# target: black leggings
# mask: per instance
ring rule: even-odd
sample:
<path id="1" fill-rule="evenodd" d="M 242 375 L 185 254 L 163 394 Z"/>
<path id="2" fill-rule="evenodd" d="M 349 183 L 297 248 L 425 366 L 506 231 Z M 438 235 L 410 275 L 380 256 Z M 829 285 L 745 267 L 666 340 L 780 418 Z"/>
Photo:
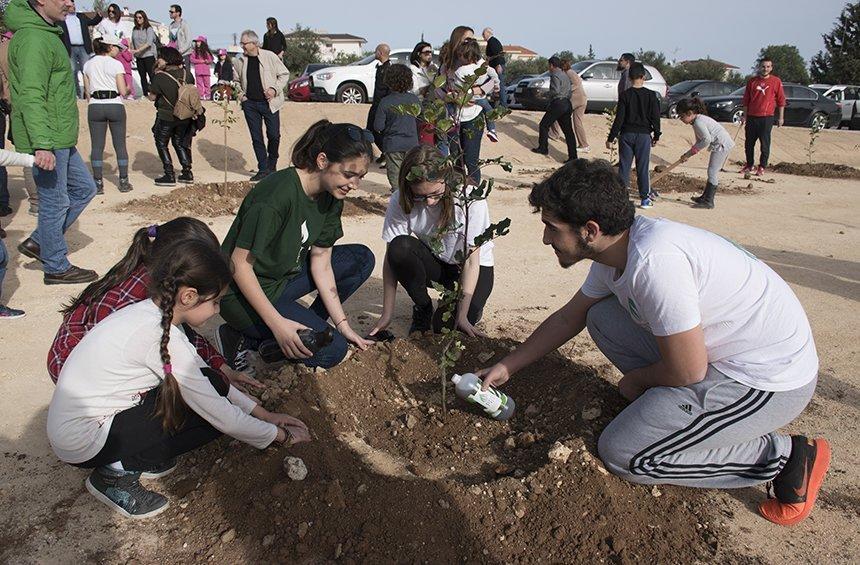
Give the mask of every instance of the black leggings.
<path id="1" fill-rule="evenodd" d="M 760 159 L 759 164 L 763 167 L 768 167 L 771 141 L 771 134 L 774 121 L 773 116 L 751 116 L 746 119 L 745 131 L 746 139 L 745 143 L 746 165 L 752 167 L 754 164 L 755 142 L 760 141 Z"/>
<path id="2" fill-rule="evenodd" d="M 143 96 L 146 97 L 149 93 L 150 89 L 150 85 L 154 78 L 154 69 L 156 60 L 154 56 L 150 56 L 151 57 L 136 58 L 137 66 L 143 92 Z"/>
<path id="3" fill-rule="evenodd" d="M 158 387 L 146 392 L 141 403 L 117 414 L 113 420 L 106 443 L 98 454 L 88 461 L 74 465 L 83 468 L 96 468 L 120 461 L 125 471 L 144 471 L 155 468 L 172 458 L 200 447 L 221 436 L 221 432 L 216 429 L 207 421 L 186 406 L 183 425 L 175 432 L 164 432 L 161 417 L 155 416 Z M 216 391 L 222 396 L 226 396 L 230 386 L 218 373 L 208 368 L 200 369 L 209 379 Z"/>
<path id="4" fill-rule="evenodd" d="M 433 304 L 427 290 L 435 281 L 450 290 L 460 278 L 461 271 L 458 266 L 446 263 L 437 258 L 428 247 L 416 238 L 408 235 L 396 236 L 387 246 L 387 261 L 398 282 L 402 285 L 416 306 L 423 307 Z M 481 266 L 477 283 L 467 314 L 470 323 L 475 324 L 481 320 L 483 309 L 492 291 L 494 279 L 494 268 Z M 442 327 L 442 313 L 438 308 L 433 317 L 433 329 L 438 333 Z M 453 325 L 454 319 L 447 325 Z"/>

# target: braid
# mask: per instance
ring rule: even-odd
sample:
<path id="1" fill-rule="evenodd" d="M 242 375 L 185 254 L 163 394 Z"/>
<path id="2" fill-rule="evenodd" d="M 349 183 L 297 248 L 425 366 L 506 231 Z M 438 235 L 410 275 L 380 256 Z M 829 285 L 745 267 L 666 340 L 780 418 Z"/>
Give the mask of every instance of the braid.
<path id="1" fill-rule="evenodd" d="M 180 427 L 184 418 L 184 404 L 181 397 L 178 384 L 172 372 L 171 360 L 168 348 L 172 326 L 173 316 L 177 290 L 177 283 L 174 277 L 166 276 L 159 286 L 159 305 L 162 312 L 161 326 L 163 331 L 160 343 L 160 354 L 163 365 L 164 377 L 159 393 L 156 414 L 162 418 L 164 430 L 175 430 Z"/>

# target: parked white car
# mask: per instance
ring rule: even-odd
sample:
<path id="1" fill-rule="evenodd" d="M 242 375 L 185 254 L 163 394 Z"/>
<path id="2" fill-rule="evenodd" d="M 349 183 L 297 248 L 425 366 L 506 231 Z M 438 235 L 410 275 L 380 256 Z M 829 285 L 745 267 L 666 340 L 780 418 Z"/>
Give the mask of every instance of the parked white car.
<path id="1" fill-rule="evenodd" d="M 310 74 L 311 100 L 329 102 L 335 101 L 347 104 L 360 104 L 370 102 L 373 96 L 375 83 L 376 69 L 379 64 L 374 55 L 369 56 L 345 66 L 329 67 Z M 391 51 L 390 58 L 392 64 L 410 65 L 409 59 L 412 49 L 397 49 Z"/>
<path id="2" fill-rule="evenodd" d="M 617 87 L 620 75 L 615 61 L 592 61 L 580 61 L 572 65 L 572 69 L 580 75 L 583 81 L 583 87 L 588 98 L 587 111 L 594 112 L 599 112 L 617 105 Z M 549 74 L 545 73 L 537 78 L 521 80 L 517 85 L 515 92 L 516 99 L 525 109 L 536 110 L 543 110 L 547 108 L 549 92 Z M 646 74 L 645 87 L 657 92 L 661 105 L 668 92 L 668 86 L 665 79 L 656 68 L 645 64 Z"/>
<path id="3" fill-rule="evenodd" d="M 834 100 L 841 109 L 841 121 L 836 127 L 851 127 L 852 116 L 860 113 L 860 86 L 852 85 L 839 85 L 811 84 L 810 87 L 821 95 Z"/>

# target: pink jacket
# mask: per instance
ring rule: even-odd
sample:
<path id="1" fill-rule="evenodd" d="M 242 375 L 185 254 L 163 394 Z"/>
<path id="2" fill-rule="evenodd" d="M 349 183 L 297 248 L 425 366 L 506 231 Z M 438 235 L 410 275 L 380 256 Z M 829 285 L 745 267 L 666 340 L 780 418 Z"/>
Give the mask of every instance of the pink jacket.
<path id="1" fill-rule="evenodd" d="M 211 54 L 207 54 L 203 57 L 199 57 L 192 51 L 190 57 L 190 61 L 194 66 L 195 75 L 206 75 L 210 74 L 210 66 L 213 62 L 213 58 Z"/>
<path id="2" fill-rule="evenodd" d="M 117 55 L 116 59 L 122 63 L 124 70 L 126 74 L 131 74 L 132 70 L 132 64 L 133 56 L 131 52 L 127 50 L 123 50 Z"/>

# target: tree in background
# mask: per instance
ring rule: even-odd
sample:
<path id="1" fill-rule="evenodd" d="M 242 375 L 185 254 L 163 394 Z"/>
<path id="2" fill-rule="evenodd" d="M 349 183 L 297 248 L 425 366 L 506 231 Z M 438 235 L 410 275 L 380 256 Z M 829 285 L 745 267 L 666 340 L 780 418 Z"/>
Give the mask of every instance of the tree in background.
<path id="1" fill-rule="evenodd" d="M 638 62 L 639 61 L 644 64 L 650 65 L 657 69 L 665 78 L 669 72 L 671 65 L 668 61 L 664 53 L 651 50 L 646 51 L 641 48 L 633 54 Z"/>
<path id="2" fill-rule="evenodd" d="M 830 33 L 822 35 L 825 49 L 814 56 L 811 61 L 811 74 L 815 82 L 834 84 L 860 84 L 860 1 L 845 6 Z"/>
<path id="3" fill-rule="evenodd" d="M 726 77 L 726 70 L 723 64 L 709 58 L 694 61 L 690 61 L 670 67 L 664 75 L 669 84 L 675 84 L 687 80 L 706 80 L 723 81 Z M 728 82 L 739 84 L 743 83 L 743 78 L 738 72 L 733 72 L 728 76 L 734 80 L 728 80 Z"/>
<path id="4" fill-rule="evenodd" d="M 301 72 L 308 64 L 319 62 L 320 56 L 320 45 L 318 35 L 309 28 L 302 27 L 298 22 L 287 38 L 287 43 L 284 56 L 288 68 L 293 69 L 297 72 Z"/>
<path id="5" fill-rule="evenodd" d="M 334 66 L 343 66 L 348 65 L 359 60 L 364 57 L 364 55 L 352 54 L 341 52 L 330 62 Z"/>
<path id="6" fill-rule="evenodd" d="M 757 72 L 760 61 L 765 58 L 770 58 L 773 62 L 774 69 L 773 73 L 785 82 L 791 82 L 803 84 L 807 84 L 811 81 L 804 60 L 796 46 L 785 44 L 783 45 L 770 45 L 762 48 L 756 60 L 756 64 L 753 70 Z"/>
<path id="7" fill-rule="evenodd" d="M 564 50 L 553 54 L 563 60 L 568 60 L 572 64 L 589 59 L 589 55 L 578 55 L 569 50 Z"/>
<path id="8" fill-rule="evenodd" d="M 589 50 L 588 48 L 587 59 L 592 60 L 596 58 L 596 55 L 593 49 L 592 44 L 589 44 Z"/>
<path id="9" fill-rule="evenodd" d="M 542 74 L 548 70 L 548 60 L 542 56 L 532 60 L 513 60 L 508 62 L 505 69 L 508 83 L 511 84 L 518 82 L 524 75 L 538 75 Z"/>

